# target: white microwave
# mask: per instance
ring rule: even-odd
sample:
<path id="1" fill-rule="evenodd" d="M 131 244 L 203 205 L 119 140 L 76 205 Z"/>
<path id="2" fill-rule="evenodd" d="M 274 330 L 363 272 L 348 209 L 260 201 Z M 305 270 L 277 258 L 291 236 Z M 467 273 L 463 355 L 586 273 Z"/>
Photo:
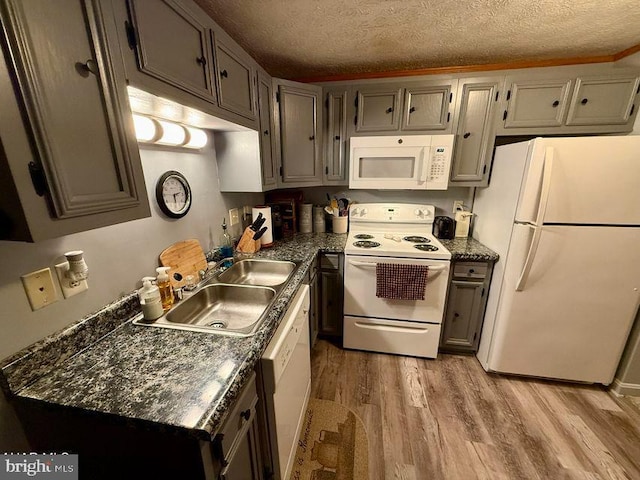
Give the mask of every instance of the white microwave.
<path id="1" fill-rule="evenodd" d="M 350 137 L 350 160 L 349 189 L 401 189 L 424 190 L 447 190 L 450 173 L 454 135 L 407 135 L 403 136 L 382 136 Z"/>

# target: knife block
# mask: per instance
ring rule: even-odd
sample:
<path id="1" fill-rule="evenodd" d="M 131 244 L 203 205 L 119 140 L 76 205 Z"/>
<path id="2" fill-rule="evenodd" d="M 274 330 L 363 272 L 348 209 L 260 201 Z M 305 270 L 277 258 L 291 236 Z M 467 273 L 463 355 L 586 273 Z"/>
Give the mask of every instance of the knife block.
<path id="1" fill-rule="evenodd" d="M 253 236 L 257 233 L 247 227 L 244 232 L 236 248 L 237 251 L 243 253 L 255 253 L 260 250 L 261 246 L 261 239 L 253 240 Z"/>

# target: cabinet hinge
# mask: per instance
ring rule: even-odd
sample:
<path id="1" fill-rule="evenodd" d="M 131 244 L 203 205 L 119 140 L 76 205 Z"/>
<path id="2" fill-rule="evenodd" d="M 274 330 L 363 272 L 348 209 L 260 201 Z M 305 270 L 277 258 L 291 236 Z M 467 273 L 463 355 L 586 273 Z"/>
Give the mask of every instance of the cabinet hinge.
<path id="1" fill-rule="evenodd" d="M 510 100 L 511 95 L 511 91 L 509 90 L 508 90 L 506 98 L 507 101 Z"/>
<path id="2" fill-rule="evenodd" d="M 42 166 L 32 161 L 33 162 L 29 162 L 28 167 L 31 178 L 35 191 L 37 195 L 43 197 L 47 190 L 47 184 L 45 175 Z"/>
<path id="3" fill-rule="evenodd" d="M 129 20 L 125 20 L 125 28 L 128 44 L 130 49 L 133 50 L 137 45 L 137 41 L 135 29 L 132 24 Z"/>
<path id="4" fill-rule="evenodd" d="M 326 98 L 325 101 L 325 108 L 327 108 L 328 110 L 329 104 L 329 98 Z"/>
<path id="5" fill-rule="evenodd" d="M 279 168 L 279 174 L 282 178 L 283 174 L 283 168 L 281 165 Z"/>
<path id="6" fill-rule="evenodd" d="M 452 102 L 453 94 L 454 93 L 450 92 L 449 99 L 449 103 L 450 103 Z"/>
<path id="7" fill-rule="evenodd" d="M 356 94 L 354 101 L 354 105 L 357 109 L 358 105 L 358 94 Z"/>
<path id="8" fill-rule="evenodd" d="M 275 94 L 276 98 L 276 102 L 279 103 L 280 103 L 280 92 L 278 91 L 277 90 Z"/>
<path id="9" fill-rule="evenodd" d="M 507 116 L 507 110 L 505 110 L 503 114 L 503 121 L 506 120 Z"/>
<path id="10" fill-rule="evenodd" d="M 499 98 L 499 91 L 496 91 L 495 101 L 497 102 Z"/>
<path id="11" fill-rule="evenodd" d="M 637 89 L 636 94 L 640 93 L 640 83 Z"/>
<path id="12" fill-rule="evenodd" d="M 477 337 L 477 332 L 474 333 L 473 341 L 474 343 Z"/>
<path id="13" fill-rule="evenodd" d="M 486 174 L 487 165 L 485 164 L 483 167 L 483 175 Z"/>
<path id="14" fill-rule="evenodd" d="M 354 118 L 354 125 L 358 126 L 357 125 L 358 118 L 357 114 Z"/>
<path id="15" fill-rule="evenodd" d="M 635 108 L 635 103 L 634 105 L 633 103 L 632 108 L 630 112 L 630 116 L 632 116 L 634 112 Z"/>
<path id="16" fill-rule="evenodd" d="M 485 287 L 483 287 L 481 293 L 481 297 L 484 296 L 485 292 Z"/>
<path id="17" fill-rule="evenodd" d="M 329 175 L 327 174 L 329 174 L 329 170 L 328 166 L 325 166 L 325 174 Z"/>
<path id="18" fill-rule="evenodd" d="M 451 114 L 452 113 L 448 112 L 447 117 L 447 123 L 451 122 L 450 121 Z"/>

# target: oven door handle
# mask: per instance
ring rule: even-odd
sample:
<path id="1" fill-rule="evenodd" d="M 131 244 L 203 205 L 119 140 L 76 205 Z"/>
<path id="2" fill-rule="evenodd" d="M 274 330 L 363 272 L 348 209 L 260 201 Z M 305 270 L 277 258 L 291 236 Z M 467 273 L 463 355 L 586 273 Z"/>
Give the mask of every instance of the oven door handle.
<path id="1" fill-rule="evenodd" d="M 377 263 L 371 262 L 362 262 L 354 260 L 349 260 L 349 264 L 360 267 L 364 267 L 369 268 L 374 267 L 378 264 Z M 428 266 L 429 270 L 429 272 L 440 272 L 445 270 L 447 266 Z"/>
<path id="2" fill-rule="evenodd" d="M 356 321 L 355 325 L 361 328 L 377 330 L 393 331 L 410 332 L 414 333 L 418 331 L 424 332 L 429 330 L 429 328 L 425 326 L 415 326 L 397 325 L 387 322 L 382 321 L 382 322 L 371 319 L 367 319 L 366 323 Z"/>

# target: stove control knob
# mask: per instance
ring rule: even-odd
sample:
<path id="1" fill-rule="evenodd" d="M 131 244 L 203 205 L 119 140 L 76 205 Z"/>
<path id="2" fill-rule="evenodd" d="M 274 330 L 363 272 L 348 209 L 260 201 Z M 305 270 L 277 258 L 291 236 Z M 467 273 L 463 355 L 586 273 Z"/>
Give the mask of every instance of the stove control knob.
<path id="1" fill-rule="evenodd" d="M 420 209 L 416 209 L 414 212 L 414 214 L 418 217 L 423 217 L 425 213 L 424 210 Z"/>
<path id="2" fill-rule="evenodd" d="M 350 210 L 351 214 L 351 216 L 355 216 L 354 217 L 358 215 L 359 214 L 359 210 L 358 208 L 354 208 Z"/>
<path id="3" fill-rule="evenodd" d="M 368 213 L 366 212 L 368 212 L 366 208 L 362 208 L 360 212 L 360 216 L 363 217 Z"/>

